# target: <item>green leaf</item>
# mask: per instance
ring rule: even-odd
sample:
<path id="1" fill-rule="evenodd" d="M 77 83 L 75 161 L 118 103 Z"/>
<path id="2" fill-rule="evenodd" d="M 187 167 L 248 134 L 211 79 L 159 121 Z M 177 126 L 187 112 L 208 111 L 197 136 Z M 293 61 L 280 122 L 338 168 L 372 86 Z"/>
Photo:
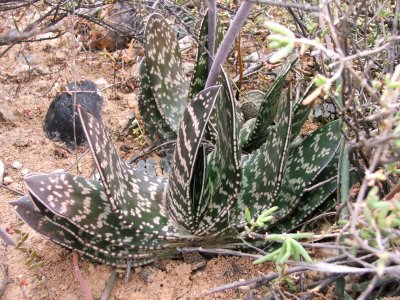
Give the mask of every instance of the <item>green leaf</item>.
<path id="1" fill-rule="evenodd" d="M 292 108 L 290 100 L 290 90 L 287 90 L 281 95 L 279 103 L 277 124 L 262 146 L 251 154 L 246 160 L 242 161 L 242 176 L 241 191 L 239 201 L 239 208 L 237 212 L 243 211 L 244 207 L 249 207 L 251 214 L 254 215 L 259 214 L 268 209 L 276 205 L 275 200 L 279 193 L 288 155 L 289 142 L 292 116 Z"/>
<path id="2" fill-rule="evenodd" d="M 301 205 L 297 205 L 293 212 L 284 219 L 274 226 L 275 227 L 268 230 L 271 232 L 287 232 L 293 229 L 300 224 L 311 215 L 319 207 L 327 200 L 332 200 L 332 196 L 337 188 L 337 183 L 335 179 L 323 185 L 308 192 L 305 192 L 300 201 Z M 314 182 L 316 184 L 323 181 L 327 180 L 337 175 L 337 158 L 335 162 L 328 167 L 323 170 L 321 174 L 319 174 Z M 334 204 L 334 201 L 331 202 Z"/>
<path id="3" fill-rule="evenodd" d="M 205 129 L 216 100 L 220 87 L 216 86 L 207 89 L 198 94 L 188 106 L 185 111 L 179 128 L 178 137 L 174 153 L 169 184 L 166 195 L 166 199 L 169 213 L 176 222 L 189 231 L 194 231 L 194 218 L 192 214 L 197 209 L 193 207 L 191 188 L 191 184 L 194 177 L 195 168 L 200 146 Z"/>
<path id="4" fill-rule="evenodd" d="M 176 234 L 178 230 L 172 222 L 164 205 L 164 194 L 168 183 L 165 177 L 149 176 L 125 163 L 118 155 L 103 125 L 91 115 L 87 113 L 82 109 L 78 107 L 78 113 L 98 170 L 100 175 L 104 190 L 113 210 L 126 226 L 144 234 L 164 236 L 165 238 L 172 237 Z"/>
<path id="5" fill-rule="evenodd" d="M 145 62 L 151 88 L 157 104 L 158 110 L 169 126 L 176 132 L 184 110 L 187 104 L 187 97 L 188 93 L 187 82 L 182 66 L 178 42 L 175 34 L 171 29 L 169 25 L 161 15 L 157 14 L 152 14 L 148 21 L 145 32 Z"/>
<path id="6" fill-rule="evenodd" d="M 49 238 L 53 241 L 69 249 L 74 250 L 84 255 L 88 259 L 93 260 L 99 263 L 106 263 L 115 266 L 122 267 L 126 267 L 126 257 L 119 257 L 106 255 L 95 250 L 92 245 L 87 245 L 87 242 L 80 239 L 78 235 L 71 233 L 62 226 L 43 216 L 42 212 L 32 204 L 29 196 L 25 196 L 11 203 L 20 217 L 32 228 L 39 233 Z M 147 256 L 144 258 L 140 258 L 134 259 L 133 266 L 138 266 L 150 263 L 153 259 L 154 255 L 151 252 L 142 256 Z"/>
<path id="7" fill-rule="evenodd" d="M 253 124 L 252 132 L 249 134 L 247 140 L 243 138 L 243 142 L 242 147 L 245 151 L 251 152 L 259 148 L 261 145 L 267 138 L 270 133 L 269 127 L 275 119 L 276 113 L 286 76 L 294 63 L 297 59 L 297 55 L 292 55 L 283 65 L 278 73 L 277 77 L 272 85 L 267 92 L 263 101 L 260 107 L 260 110 L 254 125 Z"/>
<path id="8" fill-rule="evenodd" d="M 100 182 L 91 180 L 65 173 L 55 173 L 51 174 L 35 174 L 27 176 L 25 180 L 28 189 L 37 207 L 51 219 L 55 222 L 62 224 L 71 231 L 79 235 L 80 230 L 86 233 L 87 241 L 97 240 L 94 245 L 100 241 L 105 241 L 115 245 L 124 246 L 131 248 L 154 248 L 159 247 L 161 239 L 150 236 L 143 236 L 143 234 L 135 232 L 122 224 L 112 209 L 105 192 Z"/>
<path id="9" fill-rule="evenodd" d="M 302 105 L 302 100 L 306 98 L 308 95 L 312 93 L 314 89 L 314 85 L 312 84 L 307 87 L 307 88 L 303 94 L 303 95 L 299 100 L 294 106 L 293 120 L 292 123 L 292 133 L 291 131 L 292 136 L 291 140 L 293 141 L 299 134 L 304 124 L 307 119 L 312 108 L 312 104 L 306 105 Z"/>
<path id="10" fill-rule="evenodd" d="M 303 141 L 301 145 L 296 148 L 290 155 L 288 164 L 281 192 L 275 204 L 281 208 L 277 214 L 281 218 L 285 217 L 295 209 L 299 203 L 304 193 L 304 189 L 312 182 L 329 163 L 334 156 L 340 144 L 339 121 L 334 121 L 315 131 Z"/>
<path id="11" fill-rule="evenodd" d="M 232 96 L 227 96 L 227 94 L 232 95 L 231 87 L 226 74 L 223 71 L 224 83 L 222 94 L 218 99 L 214 109 L 217 123 L 215 125 L 218 134 L 217 141 L 215 148 L 210 154 L 207 161 L 206 180 L 203 203 L 196 217 L 199 223 L 199 225 L 195 232 L 196 235 L 207 235 L 221 230 L 225 230 L 228 226 L 229 212 L 236 203 L 239 192 L 241 176 L 240 171 L 240 154 L 238 142 L 239 132 L 239 122 L 236 109 L 236 103 Z"/>
<path id="12" fill-rule="evenodd" d="M 245 218 L 248 224 L 249 223 L 250 223 L 252 219 L 251 216 L 250 210 L 249 210 L 247 206 L 245 209 Z"/>
<path id="13" fill-rule="evenodd" d="M 157 106 L 153 92 L 150 86 L 149 78 L 147 73 L 146 66 L 145 62 L 142 62 L 140 67 L 141 85 L 141 89 L 138 101 L 138 106 L 141 116 L 143 120 L 143 125 L 147 133 L 153 142 L 154 143 L 161 143 L 170 140 L 176 140 L 176 132 L 166 123 Z"/>

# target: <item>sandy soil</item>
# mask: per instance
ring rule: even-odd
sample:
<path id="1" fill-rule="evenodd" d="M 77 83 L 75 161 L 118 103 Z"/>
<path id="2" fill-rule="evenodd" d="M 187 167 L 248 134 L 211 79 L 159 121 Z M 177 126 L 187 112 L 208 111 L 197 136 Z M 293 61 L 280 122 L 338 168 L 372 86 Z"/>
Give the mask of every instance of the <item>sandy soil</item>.
<path id="1" fill-rule="evenodd" d="M 122 69 L 115 69 L 114 63 L 107 54 L 82 51 L 74 57 L 72 45 L 66 35 L 58 40 L 15 46 L 0 59 L 0 108 L 3 118 L 0 123 L 0 158 L 5 164 L 5 175 L 13 181 L 6 186 L 24 193 L 23 172 L 51 172 L 57 169 L 67 169 L 75 162 L 77 157 L 86 151 L 85 146 L 70 154 L 59 144 L 53 142 L 45 137 L 42 127 L 47 108 L 62 86 L 74 79 L 89 79 L 98 83 L 99 88 L 108 87 L 102 91 L 105 99 L 105 106 L 103 110 L 103 120 L 110 130 L 117 149 L 130 149 L 129 152 L 119 151 L 121 156 L 126 159 L 138 153 L 132 136 L 122 131 L 135 108 L 138 89 L 110 87 L 113 83 L 121 80 L 121 76 L 129 75 L 137 66 L 133 63 L 126 63 Z M 191 266 L 179 260 L 165 262 L 166 271 L 156 271 L 154 279 L 151 283 L 145 282 L 140 275 L 140 268 L 134 270 L 129 283 L 124 284 L 123 279 L 119 279 L 112 292 L 113 299 L 178 299 L 201 298 L 204 291 L 214 287 L 241 279 L 246 279 L 268 272 L 268 265 L 253 267 L 247 258 L 220 257 L 208 260 L 207 265 L 199 271 L 191 272 Z M 38 235 L 24 224 L 19 229 L 30 234 L 25 244 L 29 250 L 36 250 L 37 260 L 43 263 L 40 271 L 30 270 L 26 264 L 28 257 L 25 253 L 12 247 L 1 246 L 0 259 L 2 266 L 8 268 L 8 284 L 3 295 L 4 299 L 39 299 L 41 295 L 49 294 L 51 299 L 83 299 L 83 294 L 73 272 L 71 253 Z M 80 261 L 79 266 L 93 296 L 99 298 L 113 270 L 111 267 Z M 17 217 L 9 203 L 19 197 L 6 189 L 0 189 L 0 221 L 2 228 L 12 232 L 17 228 Z M 91 157 L 89 153 L 79 162 L 78 167 L 72 166 L 69 171 L 89 176 L 92 169 Z M 229 299 L 241 297 L 246 292 L 242 290 L 233 290 L 225 293 L 214 294 L 210 299 Z M 44 275 L 47 285 L 43 288 L 38 285 L 37 275 Z M 16 169 L 11 166 L 17 161 L 22 164 L 22 169 Z M 14 232 L 13 236 L 16 240 L 19 236 Z M 135 53 L 131 58 L 136 61 Z"/>

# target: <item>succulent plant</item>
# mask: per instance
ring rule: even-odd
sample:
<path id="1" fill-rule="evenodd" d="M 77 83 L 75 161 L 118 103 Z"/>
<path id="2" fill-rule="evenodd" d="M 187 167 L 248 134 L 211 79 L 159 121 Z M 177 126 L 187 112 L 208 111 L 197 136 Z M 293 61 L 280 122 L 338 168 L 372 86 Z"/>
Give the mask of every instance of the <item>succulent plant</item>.
<path id="1" fill-rule="evenodd" d="M 155 259 L 177 256 L 177 246 L 235 247 L 241 244 L 233 228 L 242 228 L 245 224 L 246 207 L 254 217 L 272 206 L 279 207 L 272 230 L 290 230 L 320 207 L 329 208 L 332 202 L 328 202 L 336 186 L 324 185 L 306 193 L 304 189 L 328 177 L 337 167 L 336 155 L 340 142 L 338 121 L 332 122 L 317 130 L 300 142 L 294 142 L 311 108 L 292 101 L 290 85 L 285 88 L 285 77 L 297 58 L 293 56 L 283 65 L 275 82 L 263 97 L 257 117 L 241 126 L 236 102 L 233 97 L 228 76 L 222 71 L 218 85 L 203 89 L 207 78 L 206 33 L 206 21 L 202 24 L 196 68 L 191 83 L 187 83 L 182 71 L 179 51 L 175 35 L 161 16 L 154 13 L 150 18 L 146 27 L 145 56 L 141 69 L 142 83 L 140 110 L 149 137 L 156 142 L 176 139 L 169 177 L 150 176 L 138 168 L 130 166 L 119 157 L 102 123 L 81 108 L 77 108 L 101 181 L 91 180 L 66 173 L 34 174 L 26 177 L 25 181 L 29 194 L 12 203 L 20 217 L 35 230 L 67 248 L 75 249 L 88 259 L 124 267 L 131 258 L 133 267 L 146 264 Z"/>

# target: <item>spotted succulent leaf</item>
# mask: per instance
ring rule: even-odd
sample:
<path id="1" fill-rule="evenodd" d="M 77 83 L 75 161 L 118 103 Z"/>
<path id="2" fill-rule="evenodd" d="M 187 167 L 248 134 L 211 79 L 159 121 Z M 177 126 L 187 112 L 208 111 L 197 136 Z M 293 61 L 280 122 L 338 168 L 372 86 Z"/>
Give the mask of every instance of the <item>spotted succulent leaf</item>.
<path id="1" fill-rule="evenodd" d="M 239 134 L 239 122 L 236 109 L 236 103 L 232 95 L 231 87 L 226 74 L 223 72 L 222 76 L 226 79 L 223 82 L 223 88 L 215 106 L 214 113 L 217 117 L 215 127 L 218 133 L 215 148 L 210 154 L 207 159 L 207 165 L 205 181 L 205 187 L 202 202 L 195 217 L 198 226 L 194 234 L 201 235 L 211 234 L 224 229 L 228 226 L 228 216 L 229 212 L 236 204 L 237 199 L 240 187 L 240 159 L 241 155 L 238 142 Z"/>
<path id="2" fill-rule="evenodd" d="M 172 166 L 169 184 L 166 195 L 166 199 L 169 212 L 175 221 L 188 230 L 193 230 L 194 224 L 194 219 L 192 214 L 197 208 L 193 207 L 192 194 L 191 188 L 196 168 L 197 159 L 204 132 L 219 92 L 220 86 L 213 86 L 199 93 L 188 105 L 184 112 L 179 128 Z"/>
<path id="3" fill-rule="evenodd" d="M 115 245 L 138 249 L 154 249 L 161 248 L 169 244 L 161 239 L 155 239 L 153 235 L 147 235 L 135 232 L 122 224 L 115 213 L 113 211 L 102 186 L 100 182 L 73 175 L 66 173 L 56 173 L 52 174 L 31 174 L 25 178 L 25 182 L 35 204 L 51 219 L 56 222 L 52 214 L 56 216 L 58 223 L 63 224 L 70 230 L 77 234 L 81 231 L 89 235 L 86 240 L 90 241 L 95 240 L 105 241 Z"/>
<path id="4" fill-rule="evenodd" d="M 151 140 L 155 143 L 161 143 L 170 140 L 176 139 L 176 133 L 166 122 L 158 109 L 156 101 L 152 90 L 150 84 L 148 74 L 146 67 L 146 63 L 143 61 L 140 66 L 141 84 L 141 90 L 138 101 L 138 106 L 143 122 L 144 127 Z"/>
<path id="5" fill-rule="evenodd" d="M 290 138 L 292 115 L 292 104 L 290 100 L 291 96 L 290 89 L 282 93 L 279 99 L 277 118 L 277 122 L 266 140 L 260 148 L 249 155 L 246 159 L 242 161 L 242 179 L 241 190 L 238 213 L 244 212 L 247 206 L 252 216 L 264 211 L 276 205 L 275 201 L 280 191 L 287 161 L 290 142 Z"/>
<path id="6" fill-rule="evenodd" d="M 121 159 L 113 146 L 104 126 L 96 119 L 78 107 L 78 112 L 94 158 L 95 163 L 99 171 L 101 180 L 106 194 L 112 208 L 122 222 L 127 226 L 137 232 L 148 234 L 156 235 L 167 238 L 172 237 L 179 231 L 176 225 L 168 215 L 164 204 L 163 195 L 167 185 L 167 179 L 163 177 L 153 176 L 149 176 L 130 166 Z"/>
<path id="7" fill-rule="evenodd" d="M 72 234 L 62 226 L 58 225 L 42 214 L 41 210 L 34 206 L 29 196 L 25 196 L 11 203 L 20 217 L 31 227 L 36 231 L 55 242 L 71 250 L 75 250 L 86 257 L 87 259 L 95 261 L 99 263 L 106 263 L 115 266 L 122 267 L 126 267 L 126 257 L 123 257 L 109 256 L 96 250 L 91 246 L 86 245 L 80 241 L 76 235 Z M 138 266 L 150 263 L 153 260 L 151 252 L 146 258 L 142 258 L 134 259 L 133 266 Z"/>
<path id="8" fill-rule="evenodd" d="M 290 214 L 281 221 L 279 223 L 275 229 L 271 229 L 272 231 L 281 232 L 286 232 L 291 230 L 300 224 L 311 215 L 312 215 L 315 210 L 328 200 L 335 201 L 331 197 L 337 189 L 337 183 L 335 179 L 329 182 L 308 192 L 305 192 L 301 199 L 296 207 L 291 214 Z M 324 181 L 334 177 L 337 173 L 337 159 L 332 163 L 321 172 L 313 182 L 317 183 Z"/>
<path id="9" fill-rule="evenodd" d="M 177 133 L 180 120 L 187 103 L 187 98 L 188 92 L 187 81 L 182 69 L 181 59 L 178 42 L 175 34 L 165 19 L 160 14 L 152 14 L 149 19 L 146 28 L 145 35 L 146 39 L 145 44 L 145 62 L 150 84 L 159 112 L 172 129 Z"/>
<path id="10" fill-rule="evenodd" d="M 254 129 L 256 122 L 256 118 L 252 118 L 245 122 L 240 130 L 240 135 L 239 139 L 240 141 L 240 145 L 245 145 L 249 139 Z"/>
<path id="11" fill-rule="evenodd" d="M 332 160 L 340 144 L 339 125 L 339 121 L 334 121 L 316 130 L 301 143 L 290 155 L 282 189 L 277 200 L 276 205 L 280 208 L 277 214 L 278 218 L 282 218 L 291 213 L 298 204 L 304 193 L 304 190 Z"/>
<path id="12" fill-rule="evenodd" d="M 261 145 L 267 138 L 270 132 L 268 128 L 274 120 L 278 109 L 279 99 L 283 89 L 286 76 L 294 63 L 298 60 L 296 55 L 291 55 L 281 68 L 274 82 L 265 95 L 264 99 L 260 107 L 259 112 L 254 125 L 253 125 L 251 134 L 249 134 L 247 139 L 243 140 L 242 147 L 245 150 L 250 152 L 258 149 Z"/>

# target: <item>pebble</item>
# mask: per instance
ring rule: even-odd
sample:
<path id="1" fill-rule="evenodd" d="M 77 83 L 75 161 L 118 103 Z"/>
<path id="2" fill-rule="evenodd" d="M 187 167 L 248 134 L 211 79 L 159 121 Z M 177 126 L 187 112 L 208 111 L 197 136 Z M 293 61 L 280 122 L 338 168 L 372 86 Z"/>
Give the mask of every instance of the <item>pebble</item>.
<path id="1" fill-rule="evenodd" d="M 128 124 L 128 120 L 124 119 L 118 121 L 120 128 L 126 128 Z"/>
<path id="2" fill-rule="evenodd" d="M 95 80 L 95 84 L 102 88 L 103 88 L 109 85 L 109 84 L 105 78 L 101 77 L 102 78 L 99 78 Z"/>
<path id="3" fill-rule="evenodd" d="M 25 168 L 24 167 L 21 171 L 22 176 L 23 175 L 27 175 L 29 173 L 29 169 Z"/>
<path id="4" fill-rule="evenodd" d="M 13 183 L 13 181 L 12 177 L 8 176 L 6 176 L 5 178 L 4 176 L 4 181 L 2 182 L 6 185 L 10 185 L 9 184 Z"/>
<path id="5" fill-rule="evenodd" d="M 132 99 L 130 100 L 128 100 L 128 107 L 132 109 L 135 108 L 136 104 L 136 101 Z"/>
<path id="6" fill-rule="evenodd" d="M 192 38 L 188 35 L 186 36 L 180 40 L 179 41 L 179 47 L 181 51 L 182 52 L 183 52 L 192 48 L 194 42 Z"/>
<path id="7" fill-rule="evenodd" d="M 14 161 L 12 164 L 12 168 L 17 169 L 18 169 L 18 170 L 22 168 L 23 165 L 21 165 L 23 164 L 17 161 Z"/>
<path id="8" fill-rule="evenodd" d="M 189 62 L 184 62 L 182 65 L 183 71 L 186 75 L 191 74 L 193 72 L 195 65 L 193 63 Z"/>

